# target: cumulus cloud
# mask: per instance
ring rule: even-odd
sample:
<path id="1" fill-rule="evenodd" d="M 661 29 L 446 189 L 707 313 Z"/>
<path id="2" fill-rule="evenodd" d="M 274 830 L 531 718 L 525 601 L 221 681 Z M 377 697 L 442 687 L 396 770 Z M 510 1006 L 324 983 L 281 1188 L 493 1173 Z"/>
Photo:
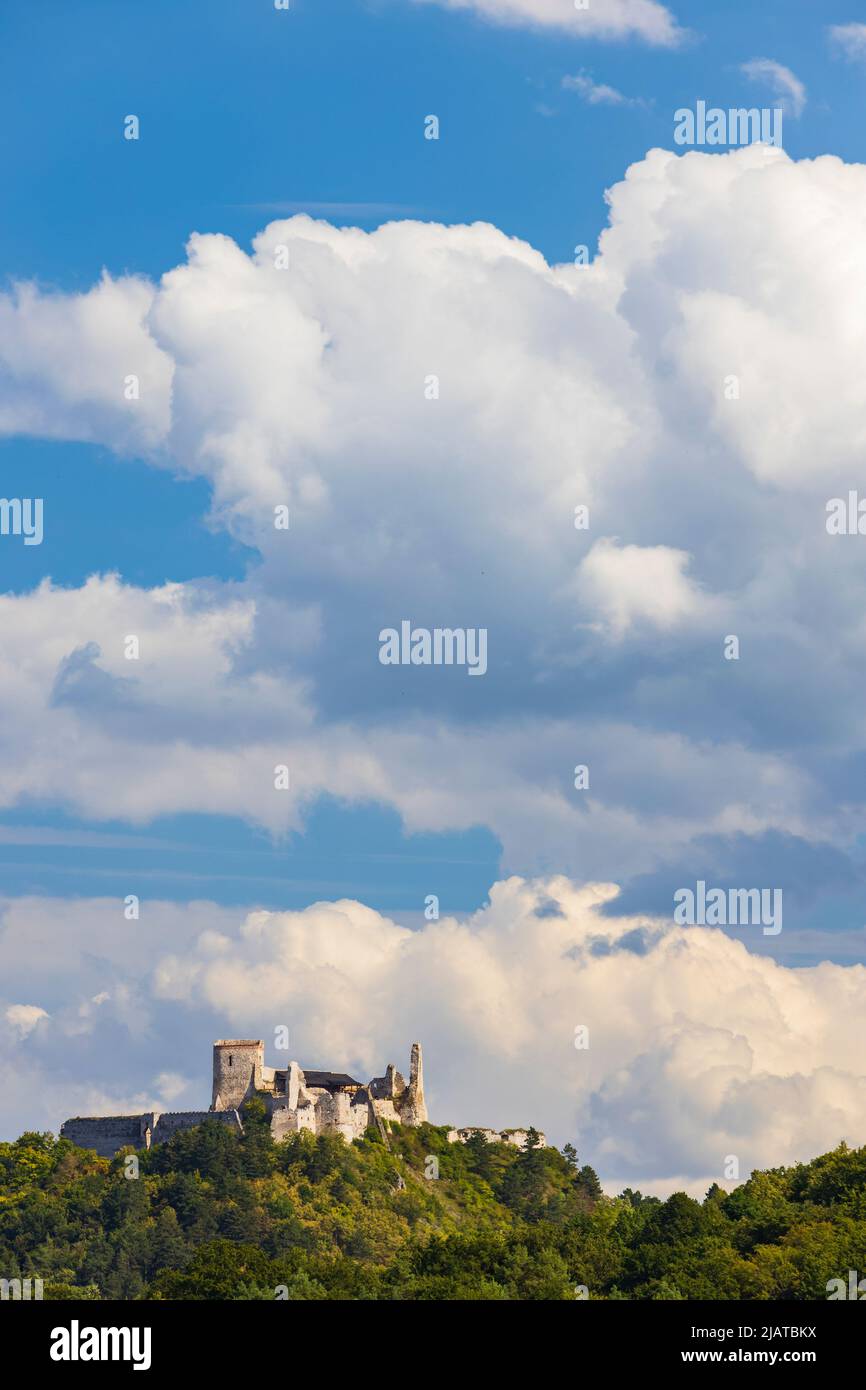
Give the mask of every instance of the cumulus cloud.
<path id="1" fill-rule="evenodd" d="M 633 624 L 644 621 L 665 631 L 695 619 L 713 609 L 713 605 L 685 573 L 690 558 L 687 553 L 664 546 L 651 547 L 621 546 L 613 539 L 603 538 L 594 544 L 580 565 L 577 578 L 577 588 L 591 610 L 599 612 L 603 622 L 615 637 L 621 638 Z"/>
<path id="2" fill-rule="evenodd" d="M 800 79 L 788 68 L 774 60 L 765 58 L 756 58 L 741 64 L 741 70 L 746 77 L 767 85 L 775 98 L 779 100 L 785 113 L 796 118 L 800 116 L 806 104 L 806 88 Z"/>
<path id="3" fill-rule="evenodd" d="M 276 1027 L 289 1027 L 291 1055 L 307 1066 L 330 1066 L 368 1079 L 390 1061 L 402 1065 L 411 1040 L 424 1043 L 429 1107 L 436 1123 L 542 1126 L 554 1142 L 573 1141 L 613 1191 L 629 1183 L 665 1193 L 678 1186 L 699 1192 L 723 1174 L 726 1155 L 737 1155 L 742 1177 L 753 1167 L 798 1161 L 863 1131 L 866 1093 L 858 1043 L 866 997 L 866 967 L 827 964 L 794 970 L 750 951 L 749 929 L 680 928 L 667 917 L 606 915 L 619 890 L 610 883 L 583 884 L 555 875 L 532 880 L 516 877 L 494 884 L 485 907 L 465 917 L 445 916 L 412 929 L 355 900 L 320 901 L 299 912 L 276 912 L 148 901 L 141 922 L 128 922 L 120 900 L 17 899 L 1 903 L 0 974 L 5 988 L 38 1004 L 0 1004 L 0 1036 L 9 1065 L 0 1107 L 0 1134 L 10 1138 L 25 1128 L 57 1128 L 67 1115 L 200 1107 L 209 1104 L 212 1039 L 232 1034 L 265 1038 L 268 1064 L 285 1064 L 286 1055 L 270 1049 Z M 588 1028 L 589 1047 L 575 1047 L 576 1029 Z"/>
<path id="4" fill-rule="evenodd" d="M 8 640 L 0 660 L 0 708 L 9 715 L 0 741 L 7 757 L 0 796 L 7 806 L 26 795 L 52 800 L 58 792 L 57 768 L 65 767 L 61 799 L 90 814 L 104 815 L 108 797 L 122 816 L 144 821 L 170 807 L 244 812 L 243 796 L 233 784 L 241 757 L 249 759 L 246 777 L 273 792 L 273 769 L 286 736 L 298 738 L 313 718 L 300 679 L 276 679 L 259 670 L 241 676 L 235 668 L 250 637 L 255 608 L 249 600 L 232 599 L 199 587 L 170 584 L 148 592 L 123 584 L 114 576 L 94 577 L 79 589 L 58 589 L 47 580 L 28 596 L 0 596 Z M 301 613 L 295 627 L 299 648 L 314 638 L 315 625 Z M 130 638 L 138 642 L 136 659 L 128 659 Z M 256 749 L 264 759 L 256 768 Z"/>
<path id="5" fill-rule="evenodd" d="M 671 11 L 656 0 L 594 0 L 579 7 L 573 0 L 414 0 L 414 3 L 435 3 L 453 10 L 469 10 L 485 19 L 504 25 L 564 31 L 575 36 L 612 40 L 619 40 L 635 36 L 653 45 L 674 46 L 681 42 L 684 35 Z"/>
<path id="6" fill-rule="evenodd" d="M 46 437 L 105 442 L 123 453 L 156 448 L 169 428 L 173 363 L 148 334 L 145 321 L 154 297 L 154 287 L 139 277 L 112 278 L 105 273 L 99 283 L 83 295 L 47 294 L 24 282 L 0 299 L 0 433 L 27 433 Z"/>
<path id="7" fill-rule="evenodd" d="M 721 155 L 649 153 L 609 192 L 610 222 L 591 266 L 549 266 L 535 249 L 490 227 L 393 222 L 370 234 L 297 216 L 269 224 L 247 254 L 226 236 L 193 236 L 186 260 L 155 284 L 107 277 L 83 296 L 14 291 L 0 302 L 5 428 L 93 439 L 205 478 L 214 490 L 213 520 L 258 549 L 262 560 L 243 583 L 169 585 L 145 592 L 104 575 L 75 590 L 50 586 L 0 600 L 4 628 L 1 804 L 11 807 L 27 793 L 102 817 L 147 818 L 184 809 L 240 815 L 278 831 L 302 825 L 305 806 L 321 792 L 394 805 L 412 830 L 489 825 L 504 841 L 507 869 L 559 868 L 581 875 L 641 872 L 701 835 L 775 832 L 840 843 L 854 837 L 863 795 L 853 760 L 863 750 L 863 575 L 855 541 L 826 536 L 825 501 L 854 485 L 866 440 L 866 411 L 856 363 L 866 324 L 866 170 L 831 157 L 799 163 L 756 147 Z M 402 621 L 489 629 L 489 673 L 478 682 L 455 670 L 380 667 L 377 633 Z M 592 798 L 575 799 L 569 772 L 577 760 L 592 765 Z M 725 633 L 739 634 L 742 657 L 719 681 Z M 148 383 L 137 402 L 117 389 L 129 371 Z M 274 791 L 273 768 L 290 765 L 291 791 Z M 290 530 L 274 529 L 276 506 L 289 506 Z M 572 525 L 577 504 L 589 507 L 588 532 Z M 127 635 L 140 637 L 139 660 L 124 657 Z M 832 625 L 833 655 L 816 662 Z"/>
<path id="8" fill-rule="evenodd" d="M 737 1154 L 743 1174 L 754 1166 L 796 1161 L 862 1132 L 866 1117 L 866 1081 L 858 1062 L 857 1042 L 866 995 L 866 968 L 828 965 L 795 971 L 751 954 L 744 943 L 711 928 L 677 928 L 668 920 L 603 917 L 598 909 L 617 894 L 612 885 L 577 886 L 561 877 L 529 882 L 515 877 L 493 886 L 488 905 L 465 920 L 448 917 L 412 932 L 357 902 L 318 903 L 299 913 L 253 913 L 216 948 L 208 935 L 183 956 L 168 955 L 154 969 L 154 993 L 176 1007 L 209 1006 L 242 1036 L 285 1022 L 292 1031 L 292 1054 L 370 1075 L 417 1035 L 425 1042 L 433 1118 L 461 1123 L 542 1124 L 561 1142 L 574 1137 L 610 1181 L 721 1177 L 726 1154 Z M 575 1047 L 575 1029 L 589 1028 L 589 1049 Z"/>

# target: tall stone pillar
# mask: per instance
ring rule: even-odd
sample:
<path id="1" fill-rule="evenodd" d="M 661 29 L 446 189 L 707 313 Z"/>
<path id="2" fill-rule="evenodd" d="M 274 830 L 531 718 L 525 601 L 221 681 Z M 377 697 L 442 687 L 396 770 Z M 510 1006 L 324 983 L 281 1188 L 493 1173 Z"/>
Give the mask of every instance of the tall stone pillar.
<path id="1" fill-rule="evenodd" d="M 305 1084 L 304 1077 L 299 1065 L 295 1060 L 289 1063 L 287 1078 L 286 1090 L 287 1098 L 287 1109 L 291 1111 L 297 1110 L 301 1089 Z"/>
<path id="2" fill-rule="evenodd" d="M 411 1115 L 410 1123 L 419 1124 L 427 1120 L 427 1112 L 423 1084 L 423 1064 L 421 1044 L 415 1041 L 411 1046 L 410 1063 L 409 1096 L 409 1111 Z"/>

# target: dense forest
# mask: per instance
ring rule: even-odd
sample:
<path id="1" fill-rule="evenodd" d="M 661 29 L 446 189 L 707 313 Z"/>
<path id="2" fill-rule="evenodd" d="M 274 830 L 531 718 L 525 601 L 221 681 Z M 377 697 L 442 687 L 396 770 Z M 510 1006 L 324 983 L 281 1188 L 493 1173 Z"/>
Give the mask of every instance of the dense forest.
<path id="1" fill-rule="evenodd" d="M 615 1199 L 602 1195 L 595 1173 L 568 1145 L 563 1149 L 446 1142 L 446 1128 L 393 1129 L 387 1147 L 377 1133 L 349 1145 L 339 1138 L 299 1135 L 274 1146 L 258 1099 L 247 1104 L 243 1137 L 209 1122 L 150 1151 L 106 1160 L 47 1134 L 30 1133 L 0 1147 L 0 1278 L 42 1278 L 45 1299 L 560 1300 L 589 1299 L 827 1299 L 827 1281 L 866 1269 L 866 1149 L 839 1148 L 807 1164 L 759 1172 L 728 1195 L 714 1185 L 701 1203 L 679 1192 L 662 1201 L 628 1189 Z"/>

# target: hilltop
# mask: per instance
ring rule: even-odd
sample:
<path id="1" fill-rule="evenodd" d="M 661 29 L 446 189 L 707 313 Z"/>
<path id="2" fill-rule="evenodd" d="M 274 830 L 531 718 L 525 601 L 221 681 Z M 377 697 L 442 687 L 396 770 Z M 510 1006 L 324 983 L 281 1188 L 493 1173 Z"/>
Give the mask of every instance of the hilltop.
<path id="1" fill-rule="evenodd" d="M 757 1173 L 729 1195 L 714 1185 L 702 1203 L 677 1192 L 665 1202 L 628 1190 L 613 1200 L 602 1195 L 596 1175 L 570 1148 L 516 1147 L 475 1138 L 462 1145 L 447 1142 L 447 1126 L 393 1127 L 387 1148 L 377 1130 L 348 1145 L 340 1136 L 299 1133 L 275 1145 L 260 1099 L 245 1105 L 243 1135 L 210 1120 L 149 1151 L 104 1158 L 49 1134 L 28 1133 L 0 1147 L 0 1277 L 41 1277 L 47 1299 L 89 1299 L 516 1300 L 734 1298 L 825 1299 L 827 1280 L 866 1270 L 866 1150 L 841 1147 L 807 1164 Z"/>

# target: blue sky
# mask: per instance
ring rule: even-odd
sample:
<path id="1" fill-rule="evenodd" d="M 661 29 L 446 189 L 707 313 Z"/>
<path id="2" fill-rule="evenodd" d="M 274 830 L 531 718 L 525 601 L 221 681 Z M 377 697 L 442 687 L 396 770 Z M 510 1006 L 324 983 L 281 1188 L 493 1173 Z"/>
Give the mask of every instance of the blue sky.
<path id="1" fill-rule="evenodd" d="M 225 232 L 245 244 L 261 226 L 267 205 L 356 205 L 332 221 L 370 226 L 384 219 L 378 207 L 446 222 L 486 220 L 539 248 L 551 260 L 570 260 L 577 241 L 593 245 L 605 222 L 604 190 L 652 146 L 670 144 L 673 110 L 702 96 L 711 104 L 750 105 L 761 93 L 738 69 L 753 57 L 769 56 L 792 69 L 810 91 L 807 112 L 786 130 L 786 148 L 797 158 L 831 151 L 851 160 L 863 156 L 862 75 L 831 55 L 826 26 L 858 19 L 856 3 L 837 10 L 798 0 L 755 6 L 744 0 L 714 6 L 683 1 L 676 13 L 695 38 L 671 52 L 634 42 L 583 41 L 565 34 L 497 28 L 471 16 L 402 0 L 294 0 L 290 12 L 276 13 L 266 0 L 168 0 L 25 4 L 11 0 L 3 12 L 4 91 L 0 100 L 7 213 L 0 236 L 0 253 L 6 273 L 68 288 L 88 286 L 104 266 L 157 276 L 176 262 L 191 230 Z M 562 77 L 581 70 L 648 105 L 621 109 L 587 104 L 561 88 Z M 116 139 L 118 111 L 142 114 L 143 137 L 134 151 Z M 418 143 L 419 117 L 436 110 L 444 127 L 439 145 Z"/>
<path id="2" fill-rule="evenodd" d="M 730 989 L 729 1061 L 750 1099 L 730 1106 L 765 1160 L 781 1161 L 756 1119 L 792 990 L 809 994 L 787 1053 L 836 1011 L 840 1032 L 801 1058 L 829 1144 L 837 1113 L 820 1088 L 853 1019 L 866 943 L 861 537 L 827 534 L 825 503 L 861 485 L 866 422 L 859 369 L 866 316 L 866 13 L 795 0 L 709 4 L 592 0 L 592 22 L 622 20 L 619 34 L 582 34 L 566 0 L 291 0 L 151 0 L 7 1 L 0 15 L 0 140 L 5 212 L 0 227 L 0 462 L 3 496 L 45 499 L 43 544 L 0 536 L 0 955 L 0 1016 L 48 1058 L 60 1029 L 78 1073 L 92 1070 L 79 1107 L 199 1102 L 192 1073 L 175 1076 L 174 1049 L 293 1015 L 306 1054 L 351 1070 L 423 1025 L 454 1120 L 468 1122 L 470 1080 L 500 1068 L 504 1109 L 512 1045 L 558 1069 L 573 1065 L 568 1034 L 611 951 L 623 957 L 610 1005 L 640 1016 L 636 995 L 671 1000 L 651 1084 L 676 1091 L 677 1046 L 711 1058 L 716 1011 L 703 980 Z M 676 994 L 677 964 L 642 918 L 670 919 L 673 891 L 700 878 L 727 887 L 772 883 L 786 896 L 781 935 L 736 931 Z M 683 151 L 672 143 L 678 107 L 772 106 L 785 99 L 784 150 Z M 489 631 L 489 671 L 382 665 L 378 634 L 402 621 Z M 352 982 L 410 948 L 380 913 L 412 929 L 426 966 L 405 976 L 423 1002 L 365 1030 L 353 1015 Z M 609 1066 L 558 1121 L 553 1093 L 541 1122 L 611 1127 L 629 1107 L 614 1043 Z M 642 1174 L 611 1150 L 610 1170 L 628 1178 L 717 1175 L 697 1140 L 688 1153 L 654 1152 Z M 287 960 L 333 1003 L 343 954 L 355 973 L 328 1021 L 274 984 Z M 444 916 L 473 914 L 492 944 L 482 971 L 459 924 L 444 949 L 422 913 L 432 893 Z M 575 1003 L 563 1002 L 535 926 L 576 932 L 562 948 L 562 981 L 575 969 Z M 111 931 L 126 895 L 151 905 L 154 939 Z M 207 963 L 224 948 L 209 933 L 234 939 L 242 962 L 232 985 Z M 265 985 L 253 959 L 258 907 L 271 911 Z M 19 1125 L 38 1077 L 11 1100 L 4 1124 Z M 790 1152 L 808 1147 L 792 1086 Z M 851 1076 L 846 1115 L 859 1117 L 860 1078 Z M 748 1074 L 738 1049 L 745 1036 L 762 1074 Z M 644 1086 L 648 1064 L 634 1053 L 629 1085 Z M 275 531 L 273 508 L 290 504 L 291 530 Z M 740 660 L 721 657 L 728 633 L 740 634 Z M 591 768 L 589 795 L 574 788 L 575 766 Z M 122 651 L 130 632 L 142 639 L 137 666 Z M 289 795 L 272 785 L 283 761 L 292 771 Z M 589 531 L 573 527 L 576 504 L 590 505 Z M 130 406 L 121 389 L 132 372 L 142 391 Z M 122 138 L 127 115 L 139 116 L 140 140 Z M 576 245 L 590 247 L 592 267 L 573 266 Z M 440 139 L 423 139 L 428 114 L 439 116 Z M 347 897 L 364 907 L 312 908 Z"/>

